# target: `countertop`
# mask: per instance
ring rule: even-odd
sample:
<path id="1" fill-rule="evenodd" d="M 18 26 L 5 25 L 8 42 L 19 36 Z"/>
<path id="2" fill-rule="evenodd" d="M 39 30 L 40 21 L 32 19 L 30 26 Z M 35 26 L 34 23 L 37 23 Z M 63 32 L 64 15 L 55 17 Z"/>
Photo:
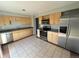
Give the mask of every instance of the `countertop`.
<path id="1" fill-rule="evenodd" d="M 61 33 L 60 34 L 59 29 L 50 29 L 52 30 L 47 30 L 47 33 L 49 31 L 59 33 L 59 37 L 60 36 L 66 37 L 66 34 L 65 33 Z M 38 29 L 43 31 L 45 30 L 42 29 Z"/>
<path id="2" fill-rule="evenodd" d="M 54 32 L 58 32 L 58 29 L 50 29 L 52 30 L 48 30 Z"/>
<path id="3" fill-rule="evenodd" d="M 60 30 L 56 29 L 50 29 L 52 30 L 47 30 L 47 31 L 58 32 Z M 40 29 L 42 28 L 39 28 L 40 30 L 44 31 L 46 30 Z"/>
<path id="4" fill-rule="evenodd" d="M 10 29 L 0 30 L 0 33 L 8 32 L 13 31 L 24 29 L 34 28 L 32 27 L 23 27 L 25 28 L 20 28 Z"/>
<path id="5" fill-rule="evenodd" d="M 66 34 L 64 33 L 59 33 L 59 35 L 57 36 L 66 37 Z"/>

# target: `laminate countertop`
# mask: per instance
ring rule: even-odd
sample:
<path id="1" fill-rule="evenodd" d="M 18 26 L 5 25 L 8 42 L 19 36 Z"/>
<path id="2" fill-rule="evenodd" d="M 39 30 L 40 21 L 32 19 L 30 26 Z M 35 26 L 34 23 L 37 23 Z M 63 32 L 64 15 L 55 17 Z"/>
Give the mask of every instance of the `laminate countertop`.
<path id="1" fill-rule="evenodd" d="M 56 29 L 51 29 L 50 31 L 54 32 L 58 32 L 60 30 Z"/>
<path id="2" fill-rule="evenodd" d="M 0 30 L 0 33 L 2 33 L 14 31 L 18 30 L 27 29 L 34 28 L 32 27 L 23 27 L 25 28 L 20 28 L 10 29 Z"/>
<path id="3" fill-rule="evenodd" d="M 52 29 L 48 30 L 45 31 L 47 31 L 58 32 L 60 30 L 58 29 Z M 40 28 L 40 30 L 44 31 L 46 30 L 44 30 Z"/>

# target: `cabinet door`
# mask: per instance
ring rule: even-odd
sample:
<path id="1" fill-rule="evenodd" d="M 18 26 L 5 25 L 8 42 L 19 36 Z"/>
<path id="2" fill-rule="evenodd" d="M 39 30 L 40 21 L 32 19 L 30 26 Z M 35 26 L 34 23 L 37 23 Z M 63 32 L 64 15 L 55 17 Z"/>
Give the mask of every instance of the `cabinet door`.
<path id="1" fill-rule="evenodd" d="M 54 22 L 55 24 L 59 24 L 60 22 L 61 13 L 59 12 L 55 13 L 54 14 L 54 20 L 55 18 Z"/>
<path id="2" fill-rule="evenodd" d="M 20 24 L 25 24 L 26 23 L 26 19 L 25 21 L 23 17 L 16 17 L 16 20 L 15 21 Z"/>
<path id="3" fill-rule="evenodd" d="M 26 29 L 25 36 L 29 36 L 33 34 L 33 29 L 31 27 L 30 29 Z"/>
<path id="4" fill-rule="evenodd" d="M 11 23 L 15 23 L 16 21 L 16 17 L 15 16 L 11 16 L 11 21 L 10 19 Z"/>
<path id="5" fill-rule="evenodd" d="M 40 16 L 39 19 L 39 24 L 42 24 L 42 16 Z"/>
<path id="6" fill-rule="evenodd" d="M 50 24 L 55 24 L 54 21 L 54 14 L 50 14 L 49 19 L 50 19 L 49 23 L 50 21 Z"/>
<path id="7" fill-rule="evenodd" d="M 49 20 L 50 18 L 50 24 L 59 24 L 60 23 L 60 19 L 61 13 L 59 12 L 51 14 L 50 15 Z"/>
<path id="8" fill-rule="evenodd" d="M 22 24 L 28 24 L 28 19 L 24 17 L 21 17 L 21 20 Z"/>
<path id="9" fill-rule="evenodd" d="M 48 41 L 54 43 L 54 44 L 58 44 L 58 33 L 54 32 L 48 31 Z"/>
<path id="10" fill-rule="evenodd" d="M 9 25 L 10 24 L 11 16 L 2 16 L 3 22 L 4 20 L 4 25 Z"/>
<path id="11" fill-rule="evenodd" d="M 28 36 L 32 35 L 33 31 L 33 29 L 26 29 L 22 30 L 19 30 L 11 32 L 13 33 L 13 41 L 15 41 L 23 38 Z"/>
<path id="12" fill-rule="evenodd" d="M 4 21 L 1 15 L 0 18 L 0 26 L 3 26 L 4 25 Z"/>
<path id="13" fill-rule="evenodd" d="M 53 32 L 53 43 L 58 44 L 58 33 Z"/>
<path id="14" fill-rule="evenodd" d="M 42 16 L 42 20 L 43 19 L 46 20 L 44 19 L 49 19 L 49 15 L 44 15 L 46 16 Z"/>
<path id="15" fill-rule="evenodd" d="M 28 17 L 29 18 L 24 18 L 27 20 L 27 24 L 30 25 L 32 25 L 32 19 Z"/>
<path id="16" fill-rule="evenodd" d="M 31 18 L 21 17 L 16 17 L 16 22 L 20 24 L 24 24 L 27 25 L 25 24 L 30 25 L 32 24 L 32 19 Z"/>
<path id="17" fill-rule="evenodd" d="M 0 16 L 0 24 L 1 26 L 5 25 L 9 25 L 10 24 L 11 16 Z"/>

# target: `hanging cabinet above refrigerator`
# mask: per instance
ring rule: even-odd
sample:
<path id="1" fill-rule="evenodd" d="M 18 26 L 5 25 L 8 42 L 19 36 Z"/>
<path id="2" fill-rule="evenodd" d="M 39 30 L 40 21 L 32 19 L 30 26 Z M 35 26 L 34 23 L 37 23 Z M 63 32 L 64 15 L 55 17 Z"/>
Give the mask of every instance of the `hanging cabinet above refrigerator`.
<path id="1" fill-rule="evenodd" d="M 67 11 L 62 12 L 62 14 L 61 18 L 65 18 L 72 17 L 78 17 L 79 13 L 79 7 L 78 9 L 74 9 Z"/>

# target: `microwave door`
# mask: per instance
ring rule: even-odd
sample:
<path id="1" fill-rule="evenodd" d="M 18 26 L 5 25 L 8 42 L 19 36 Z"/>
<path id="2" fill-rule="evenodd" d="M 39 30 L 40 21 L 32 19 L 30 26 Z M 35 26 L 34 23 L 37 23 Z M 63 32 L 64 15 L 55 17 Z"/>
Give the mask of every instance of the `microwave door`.
<path id="1" fill-rule="evenodd" d="M 49 24 L 49 20 L 42 20 L 42 24 Z"/>

